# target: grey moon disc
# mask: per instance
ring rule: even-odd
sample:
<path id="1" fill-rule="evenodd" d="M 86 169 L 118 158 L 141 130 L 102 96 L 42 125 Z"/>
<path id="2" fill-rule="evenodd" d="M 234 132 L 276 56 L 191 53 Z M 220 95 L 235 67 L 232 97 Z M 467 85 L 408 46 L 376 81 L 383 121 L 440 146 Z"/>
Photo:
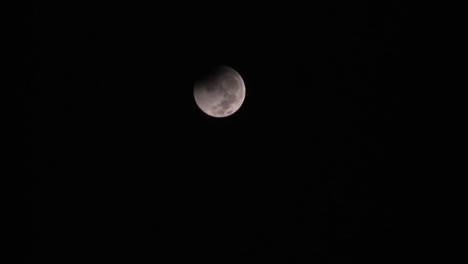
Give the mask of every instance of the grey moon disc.
<path id="1" fill-rule="evenodd" d="M 209 116 L 221 118 L 229 116 L 237 112 L 244 102 L 246 92 L 244 81 L 238 72 L 231 68 L 226 66 L 219 66 L 209 74 L 195 83 L 194 88 L 194 95 L 196 103 L 201 110 Z"/>

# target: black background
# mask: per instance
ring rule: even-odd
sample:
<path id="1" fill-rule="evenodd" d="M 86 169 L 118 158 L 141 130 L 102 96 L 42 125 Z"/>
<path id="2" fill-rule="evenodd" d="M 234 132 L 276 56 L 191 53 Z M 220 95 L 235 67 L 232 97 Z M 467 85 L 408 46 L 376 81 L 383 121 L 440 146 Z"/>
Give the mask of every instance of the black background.
<path id="1" fill-rule="evenodd" d="M 25 263 L 138 262 L 178 263 L 184 261 L 221 263 L 394 263 L 405 250 L 397 229 L 402 218 L 398 213 L 399 189 L 403 179 L 400 160 L 404 132 L 402 103 L 407 67 L 404 52 L 405 7 L 397 2 L 334 2 L 323 4 L 267 4 L 260 6 L 235 2 L 202 3 L 163 5 L 144 3 L 114 3 L 110 5 L 38 5 L 30 7 L 25 18 L 31 45 L 25 55 L 27 87 L 24 91 L 26 164 L 31 181 L 24 193 L 31 212 L 31 239 L 25 251 Z M 243 76 L 246 86 L 245 103 L 236 114 L 222 119 L 210 118 L 198 109 L 193 98 L 193 82 L 205 68 L 221 64 L 231 66 Z"/>

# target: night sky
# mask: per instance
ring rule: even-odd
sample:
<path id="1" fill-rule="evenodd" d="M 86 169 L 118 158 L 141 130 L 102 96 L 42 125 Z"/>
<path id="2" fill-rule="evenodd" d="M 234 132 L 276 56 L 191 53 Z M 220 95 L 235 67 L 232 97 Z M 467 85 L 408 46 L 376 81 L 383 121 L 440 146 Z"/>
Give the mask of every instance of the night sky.
<path id="1" fill-rule="evenodd" d="M 260 6 L 235 2 L 195 3 L 190 4 L 116 3 L 109 5 L 37 5 L 29 7 L 24 19 L 29 40 L 25 54 L 24 120 L 26 155 L 24 164 L 30 179 L 25 192 L 25 199 L 30 209 L 30 238 L 25 251 L 25 263 L 394 263 L 404 251 L 398 233 L 398 188 L 402 179 L 399 159 L 404 131 L 401 125 L 404 114 L 401 106 L 407 71 L 404 49 L 406 8 L 399 2 L 353 1 L 299 4 L 271 3 Z M 193 83 L 206 69 L 217 65 L 227 65 L 240 73 L 246 85 L 246 99 L 238 112 L 226 118 L 212 118 L 198 109 L 193 96 Z"/>

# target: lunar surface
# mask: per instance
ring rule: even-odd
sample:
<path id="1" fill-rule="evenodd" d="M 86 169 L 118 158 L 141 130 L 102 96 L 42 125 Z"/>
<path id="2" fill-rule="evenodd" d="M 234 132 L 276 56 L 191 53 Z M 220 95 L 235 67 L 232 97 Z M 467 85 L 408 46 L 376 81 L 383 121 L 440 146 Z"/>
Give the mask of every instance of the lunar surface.
<path id="1" fill-rule="evenodd" d="M 226 117 L 232 115 L 240 108 L 244 101 L 245 97 L 245 85 L 243 80 L 239 73 L 230 67 L 224 66 L 220 66 L 202 78 L 194 84 L 194 95 L 196 103 L 201 110 L 208 115 L 214 117 Z"/>

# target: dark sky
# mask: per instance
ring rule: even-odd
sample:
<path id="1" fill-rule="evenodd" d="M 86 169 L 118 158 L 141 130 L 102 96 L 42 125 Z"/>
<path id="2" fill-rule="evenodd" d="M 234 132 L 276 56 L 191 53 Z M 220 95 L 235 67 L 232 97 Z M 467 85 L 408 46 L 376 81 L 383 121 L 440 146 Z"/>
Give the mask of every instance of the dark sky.
<path id="1" fill-rule="evenodd" d="M 404 50 L 405 7 L 396 0 L 383 3 L 372 1 L 331 1 L 325 4 L 270 4 L 259 7 L 235 2 L 160 5 L 146 3 L 114 4 L 110 6 L 73 5 L 33 6 L 26 12 L 25 23 L 31 44 L 25 56 L 27 85 L 24 91 L 26 167 L 31 177 L 24 196 L 31 210 L 31 242 L 26 249 L 26 263 L 80 263 L 91 260 L 107 263 L 178 263 L 190 261 L 213 263 L 393 263 L 402 252 L 397 230 L 399 220 L 396 190 L 402 179 L 398 164 L 403 135 L 401 104 L 406 77 Z M 206 68 L 226 64 L 242 74 L 246 87 L 245 103 L 236 114 L 224 119 L 211 118 L 198 109 L 193 98 L 193 83 Z"/>

